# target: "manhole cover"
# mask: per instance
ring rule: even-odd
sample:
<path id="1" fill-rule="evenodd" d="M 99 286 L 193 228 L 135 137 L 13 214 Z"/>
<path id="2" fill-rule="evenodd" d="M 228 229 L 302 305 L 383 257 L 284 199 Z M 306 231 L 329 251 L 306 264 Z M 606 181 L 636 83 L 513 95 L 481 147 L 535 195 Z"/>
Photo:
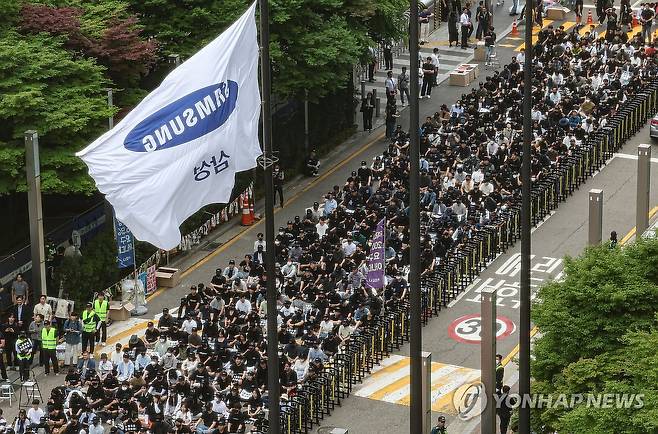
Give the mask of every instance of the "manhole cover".
<path id="1" fill-rule="evenodd" d="M 208 251 L 213 251 L 215 250 L 223 244 L 224 243 L 218 242 L 210 242 L 202 249 Z"/>

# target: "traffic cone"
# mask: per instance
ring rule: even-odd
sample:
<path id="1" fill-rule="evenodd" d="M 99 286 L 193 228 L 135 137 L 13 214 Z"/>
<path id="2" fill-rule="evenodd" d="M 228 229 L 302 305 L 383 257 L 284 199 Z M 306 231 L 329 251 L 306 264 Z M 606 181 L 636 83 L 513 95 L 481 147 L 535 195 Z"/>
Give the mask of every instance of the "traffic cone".
<path id="1" fill-rule="evenodd" d="M 593 23 L 593 19 L 591 9 L 588 10 L 587 23 L 588 25 Z"/>
<path id="2" fill-rule="evenodd" d="M 512 28 L 511 35 L 515 37 L 520 35 L 517 27 L 517 22 L 516 17 L 513 22 L 513 26 Z"/>
<path id="3" fill-rule="evenodd" d="M 637 27 L 639 23 L 638 22 L 638 17 L 637 12 L 633 14 L 632 25 L 633 27 Z"/>
<path id="4" fill-rule="evenodd" d="M 250 215 L 252 223 L 255 221 L 254 203 L 255 201 L 252 188 L 248 188 L 249 200 L 249 205 Z"/>
<path id="5" fill-rule="evenodd" d="M 245 226 L 249 226 L 253 224 L 253 219 L 250 213 L 249 200 L 248 196 L 247 194 L 243 194 L 241 195 L 242 207 L 242 216 L 241 225 Z"/>

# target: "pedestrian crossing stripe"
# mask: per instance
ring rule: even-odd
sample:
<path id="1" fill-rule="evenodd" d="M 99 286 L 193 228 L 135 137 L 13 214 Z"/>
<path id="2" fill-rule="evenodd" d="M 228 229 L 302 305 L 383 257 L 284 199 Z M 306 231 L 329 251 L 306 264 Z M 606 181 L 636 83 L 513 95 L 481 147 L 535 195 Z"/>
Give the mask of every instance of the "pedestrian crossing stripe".
<path id="1" fill-rule="evenodd" d="M 355 391 L 356 396 L 402 405 L 410 405 L 410 358 L 398 355 L 393 355 L 382 361 L 381 365 L 374 368 L 372 372 Z M 431 394 L 432 410 L 454 415 L 456 412 L 452 403 L 452 399 L 455 392 L 460 386 L 479 380 L 480 376 L 480 370 L 453 365 L 433 362 L 431 366 Z"/>
<path id="2" fill-rule="evenodd" d="M 497 46 L 509 48 L 513 48 L 517 46 L 516 45 L 510 44 L 498 44 Z"/>

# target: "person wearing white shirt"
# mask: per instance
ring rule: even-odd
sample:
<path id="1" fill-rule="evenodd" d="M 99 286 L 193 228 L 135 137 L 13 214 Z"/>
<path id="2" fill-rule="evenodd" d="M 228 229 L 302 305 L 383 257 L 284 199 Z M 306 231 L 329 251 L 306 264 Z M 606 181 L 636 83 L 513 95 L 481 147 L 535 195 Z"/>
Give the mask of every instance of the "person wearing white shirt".
<path id="1" fill-rule="evenodd" d="M 460 221 L 464 219 L 466 219 L 465 218 L 467 214 L 467 209 L 465 205 L 460 201 L 453 203 L 452 208 L 453 213 L 457 216 L 457 217 Z"/>
<path id="2" fill-rule="evenodd" d="M 40 400 L 36 399 L 32 401 L 32 406 L 27 412 L 27 417 L 31 424 L 40 424 L 40 420 L 45 414 L 44 410 L 39 408 Z"/>
<path id="3" fill-rule="evenodd" d="M 197 321 L 190 317 L 187 317 L 183 322 L 181 326 L 181 330 L 188 334 L 191 334 L 193 328 L 198 328 Z"/>
<path id="4" fill-rule="evenodd" d="M 468 35 L 472 26 L 471 19 L 467 12 L 467 8 L 464 8 L 459 20 L 461 28 L 460 30 L 461 34 L 461 48 L 464 49 L 468 48 Z"/>
<path id="5" fill-rule="evenodd" d="M 337 202 L 335 198 L 331 195 L 328 195 L 324 204 L 324 216 L 328 216 L 333 213 L 333 212 L 337 207 Z"/>
<path id="6" fill-rule="evenodd" d="M 551 91 L 548 96 L 551 102 L 555 105 L 557 105 L 561 100 L 561 95 L 559 91 L 555 86 Z"/>
<path id="7" fill-rule="evenodd" d="M 326 219 L 325 217 L 321 217 L 319 222 L 316 225 L 316 231 L 318 234 L 321 239 L 326 233 L 329 227 L 327 223 L 326 224 Z"/>
<path id="8" fill-rule="evenodd" d="M 255 252 L 258 251 L 258 247 L 261 246 L 263 251 L 266 251 L 266 243 L 263 238 L 264 237 L 263 233 L 258 233 L 257 235 L 257 239 L 254 243 L 254 247 L 253 251 Z"/>
<path id="9" fill-rule="evenodd" d="M 350 257 L 355 253 L 356 249 L 356 245 L 353 241 L 351 237 L 348 237 L 346 241 L 343 242 L 342 247 L 343 253 L 344 253 L 346 257 Z"/>
<path id="10" fill-rule="evenodd" d="M 393 76 L 393 72 L 392 71 L 388 71 L 387 73 L 387 77 L 385 81 L 386 95 L 387 95 L 388 101 L 395 101 L 395 97 L 397 90 L 397 82 Z"/>
<path id="11" fill-rule="evenodd" d="M 251 302 L 245 299 L 244 295 L 241 295 L 235 306 L 236 310 L 237 310 L 244 313 L 245 314 L 249 314 L 251 311 Z"/>
<path id="12" fill-rule="evenodd" d="M 222 398 L 222 393 L 216 393 L 215 398 L 212 402 L 212 411 L 222 417 L 228 418 L 229 414 L 228 408 L 225 402 Z"/>
<path id="13" fill-rule="evenodd" d="M 492 140 L 488 142 L 487 147 L 487 155 L 491 156 L 495 155 L 498 150 L 499 146 L 497 142 L 493 140 Z"/>
<path id="14" fill-rule="evenodd" d="M 334 327 L 334 322 L 327 316 L 325 316 L 323 320 L 320 323 L 319 328 L 320 326 L 319 334 L 319 338 L 322 339 L 326 338 L 333 329 Z"/>
<path id="15" fill-rule="evenodd" d="M 101 353 L 101 358 L 97 368 L 98 368 L 98 373 L 102 380 L 104 380 L 107 375 L 113 371 L 114 367 L 112 362 L 107 358 L 107 354 L 103 353 L 102 355 Z"/>
<path id="16" fill-rule="evenodd" d="M 296 277 L 297 273 L 297 265 L 293 262 L 291 258 L 288 258 L 287 262 L 281 268 L 281 273 L 283 274 L 284 278 L 292 278 Z"/>
<path id="17" fill-rule="evenodd" d="M 516 59 L 522 69 L 525 61 L 525 53 L 523 47 L 520 52 L 516 55 Z"/>
<path id="18" fill-rule="evenodd" d="M 123 360 L 123 356 L 122 345 L 123 344 L 117 343 L 115 347 L 115 351 L 111 353 L 110 360 L 115 367 L 119 365 Z"/>
<path id="19" fill-rule="evenodd" d="M 52 309 L 51 305 L 46 302 L 46 296 L 41 294 L 39 302 L 34 307 L 33 312 L 34 316 L 41 314 L 44 318 L 44 322 L 51 322 L 52 316 Z"/>
<path id="20" fill-rule="evenodd" d="M 433 52 L 430 56 L 432 65 L 433 65 L 435 69 L 434 78 L 434 86 L 438 86 L 438 82 L 439 60 L 439 56 L 438 54 L 439 52 L 438 48 L 433 48 Z"/>
<path id="21" fill-rule="evenodd" d="M 493 192 L 494 190 L 493 184 L 488 180 L 484 180 L 480 185 L 479 189 L 483 194 L 483 195 L 487 196 Z"/>
<path id="22" fill-rule="evenodd" d="M 472 179 L 475 184 L 478 184 L 483 181 L 484 177 L 484 173 L 481 171 L 479 167 L 477 167 L 475 171 L 473 171 L 472 175 Z"/>
<path id="23" fill-rule="evenodd" d="M 552 74 L 551 78 L 555 86 L 560 86 L 563 84 L 564 80 L 564 75 L 557 71 Z"/>
<path id="24" fill-rule="evenodd" d="M 126 352 L 123 356 L 122 360 L 117 366 L 117 381 L 122 382 L 130 379 L 133 377 L 135 369 L 134 363 L 130 360 L 129 356 Z"/>

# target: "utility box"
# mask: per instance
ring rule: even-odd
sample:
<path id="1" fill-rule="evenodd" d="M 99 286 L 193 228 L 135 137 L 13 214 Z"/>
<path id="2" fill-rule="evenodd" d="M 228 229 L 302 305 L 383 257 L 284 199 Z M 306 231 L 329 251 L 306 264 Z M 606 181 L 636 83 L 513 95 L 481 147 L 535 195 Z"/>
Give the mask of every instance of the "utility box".
<path id="1" fill-rule="evenodd" d="M 159 267 L 156 272 L 157 286 L 167 287 L 170 288 L 175 287 L 179 284 L 181 279 L 179 269 L 163 267 Z"/>

